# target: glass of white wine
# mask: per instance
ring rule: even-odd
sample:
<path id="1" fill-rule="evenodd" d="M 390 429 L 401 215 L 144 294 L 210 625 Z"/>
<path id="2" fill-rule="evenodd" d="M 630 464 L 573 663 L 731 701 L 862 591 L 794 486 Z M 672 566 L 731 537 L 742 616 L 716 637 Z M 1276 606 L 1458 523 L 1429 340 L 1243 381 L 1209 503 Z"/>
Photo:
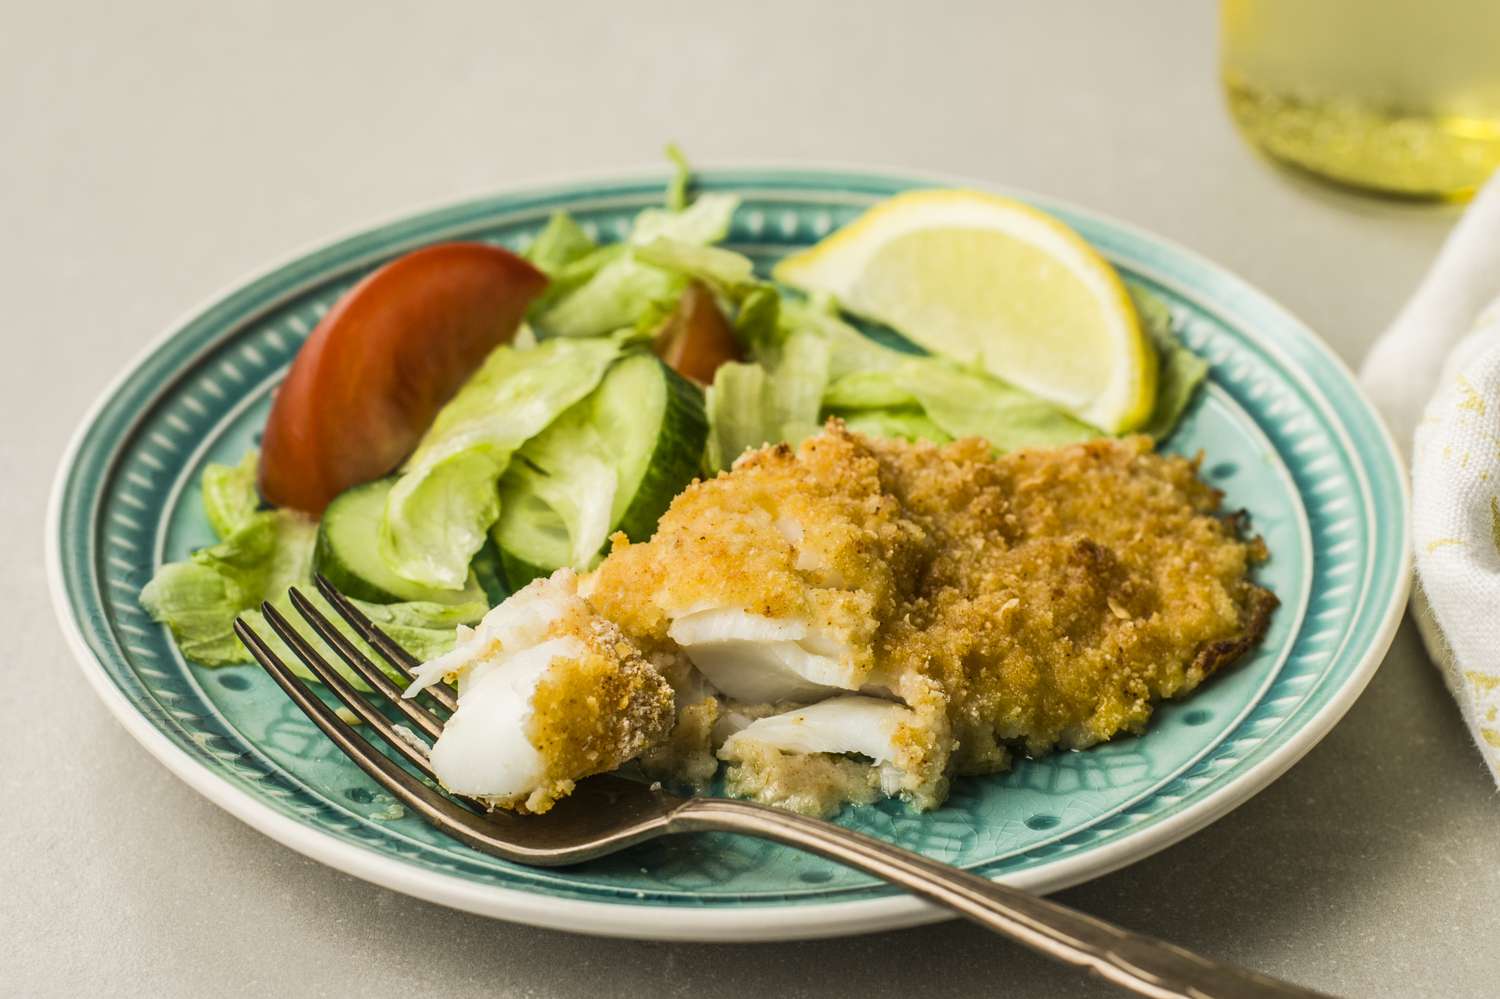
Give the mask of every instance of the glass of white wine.
<path id="1" fill-rule="evenodd" d="M 1447 199 L 1468 197 L 1500 164 L 1500 0 L 1221 0 L 1221 65 L 1231 113 L 1242 131 L 1256 144 L 1276 158 L 1338 182 L 1397 196 Z"/>

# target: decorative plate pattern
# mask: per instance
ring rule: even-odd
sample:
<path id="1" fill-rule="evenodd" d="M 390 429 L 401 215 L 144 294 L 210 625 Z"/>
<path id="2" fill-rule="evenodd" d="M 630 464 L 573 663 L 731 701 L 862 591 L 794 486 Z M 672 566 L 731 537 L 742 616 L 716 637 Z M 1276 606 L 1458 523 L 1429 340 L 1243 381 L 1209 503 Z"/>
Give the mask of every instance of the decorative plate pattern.
<path id="1" fill-rule="evenodd" d="M 234 461 L 255 442 L 272 391 L 300 343 L 338 296 L 370 269 L 415 246 L 462 237 L 522 249 L 555 209 L 566 208 L 605 240 L 623 236 L 636 210 L 660 200 L 662 183 L 653 177 L 509 194 L 424 213 L 341 240 L 246 283 L 180 325 L 130 369 L 88 416 L 59 474 L 48 540 L 57 612 L 95 688 L 135 736 L 189 783 L 248 822 L 311 856 L 398 890 L 488 914 L 570 929 L 635 936 L 743 939 L 825 935 L 934 919 L 922 905 L 831 863 L 756 841 L 720 835 L 675 838 L 564 871 L 532 870 L 500 862 L 448 841 L 405 812 L 341 756 L 254 666 L 209 670 L 187 664 L 136 601 L 156 565 L 213 540 L 200 508 L 197 481 L 206 461 Z M 1346 710 L 1384 654 L 1404 602 L 1408 570 L 1405 481 L 1388 438 L 1342 367 L 1310 333 L 1256 291 L 1184 250 L 1081 210 L 1021 194 L 1071 223 L 1134 281 L 1166 298 L 1185 342 L 1212 363 L 1211 381 L 1167 447 L 1208 456 L 1204 473 L 1253 519 L 1274 555 L 1259 575 L 1283 600 L 1263 647 L 1183 703 L 1163 706 L 1147 736 L 1019 764 L 1006 776 L 959 781 L 945 808 L 918 816 L 893 803 L 847 810 L 839 821 L 939 858 L 1037 890 L 1050 890 L 1102 873 L 1161 848 L 1230 809 L 1291 764 Z M 701 187 L 739 192 L 744 200 L 729 241 L 763 265 L 819 239 L 881 197 L 934 181 L 848 172 L 751 170 L 706 172 Z"/>

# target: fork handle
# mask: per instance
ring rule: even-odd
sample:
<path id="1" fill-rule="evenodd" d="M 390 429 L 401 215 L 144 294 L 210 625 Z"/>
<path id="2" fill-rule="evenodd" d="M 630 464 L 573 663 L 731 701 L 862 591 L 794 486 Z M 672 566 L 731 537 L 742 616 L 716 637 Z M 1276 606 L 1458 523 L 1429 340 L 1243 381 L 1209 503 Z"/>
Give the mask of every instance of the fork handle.
<path id="1" fill-rule="evenodd" d="M 690 800 L 674 813 L 669 823 L 670 832 L 719 831 L 750 835 L 806 850 L 882 879 L 1054 959 L 1083 968 L 1108 981 L 1144 996 L 1200 999 L 1256 999 L 1327 996 L 1250 971 L 1213 961 L 1151 936 L 1137 934 L 1036 895 L 982 878 L 885 842 L 829 823 L 780 810 L 733 799 L 699 798 Z"/>

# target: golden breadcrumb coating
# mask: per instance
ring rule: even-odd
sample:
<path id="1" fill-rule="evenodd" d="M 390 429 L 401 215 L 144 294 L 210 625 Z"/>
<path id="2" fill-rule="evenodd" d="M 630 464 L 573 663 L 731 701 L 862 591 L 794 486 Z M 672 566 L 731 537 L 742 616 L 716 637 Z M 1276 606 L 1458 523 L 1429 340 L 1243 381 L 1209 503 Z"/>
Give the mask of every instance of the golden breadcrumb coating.
<path id="1" fill-rule="evenodd" d="M 650 542 L 631 544 L 620 536 L 591 581 L 590 603 L 649 648 L 670 648 L 670 620 L 705 607 L 736 607 L 771 619 L 800 619 L 846 643 L 860 677 L 918 710 L 898 793 L 919 808 L 933 807 L 945 797 L 948 773 L 984 773 L 1008 767 L 1011 747 L 1035 756 L 1057 747 L 1080 748 L 1144 727 L 1157 700 L 1184 695 L 1261 638 L 1277 598 L 1247 578 L 1266 551 L 1258 539 L 1244 540 L 1238 518 L 1219 515 L 1220 494 L 1197 478 L 1197 462 L 1154 453 L 1144 437 L 995 456 L 982 439 L 937 445 L 865 438 L 833 422 L 794 451 L 783 444 L 747 454 L 728 472 L 690 487 L 675 500 Z M 731 792 L 813 813 L 883 794 L 878 767 L 846 757 L 796 755 L 747 746 L 726 775 Z"/>
<path id="2" fill-rule="evenodd" d="M 1184 695 L 1262 637 L 1277 598 L 1247 578 L 1252 565 L 1266 556 L 1260 540 L 1241 540 L 1238 520 L 1217 516 L 1221 496 L 1197 477 L 1197 462 L 1152 452 L 1149 439 L 1138 437 L 993 456 L 983 441 L 965 440 L 942 446 L 875 440 L 866 444 L 880 459 L 885 484 L 934 540 L 919 595 L 878 654 L 890 671 L 917 671 L 940 682 L 949 699 L 959 774 L 1004 768 L 1007 741 L 1035 756 L 1056 747 L 1083 748 L 1127 731 L 1142 732 L 1156 700 Z"/>
<path id="3" fill-rule="evenodd" d="M 711 480 L 694 483 L 674 500 L 649 543 L 632 544 L 621 534 L 614 535 L 612 551 L 593 576 L 588 599 L 599 612 L 649 643 L 664 643 L 672 619 L 706 607 L 733 607 L 768 619 L 803 621 L 820 636 L 844 648 L 839 661 L 855 678 L 865 677 L 873 666 L 878 634 L 904 610 L 913 580 L 926 556 L 926 538 L 918 525 L 903 517 L 897 500 L 882 488 L 879 461 L 863 441 L 838 431 L 812 437 L 795 450 L 784 444 L 745 454 L 730 470 Z"/>
<path id="4" fill-rule="evenodd" d="M 762 744 L 750 743 L 742 746 L 725 774 L 725 792 L 730 795 L 820 818 L 834 814 L 845 804 L 870 804 L 887 795 L 882 789 L 879 769 L 868 762 L 851 757 L 828 754 L 791 754 Z"/>

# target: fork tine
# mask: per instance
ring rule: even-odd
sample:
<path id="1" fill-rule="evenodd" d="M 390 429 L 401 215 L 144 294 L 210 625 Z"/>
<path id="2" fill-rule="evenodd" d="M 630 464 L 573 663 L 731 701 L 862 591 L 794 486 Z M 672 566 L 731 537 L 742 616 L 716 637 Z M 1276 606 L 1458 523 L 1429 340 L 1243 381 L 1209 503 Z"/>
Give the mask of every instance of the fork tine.
<path id="1" fill-rule="evenodd" d="M 429 738 L 435 739 L 442 734 L 443 722 L 421 705 L 402 698 L 400 689 L 341 635 L 296 589 L 289 590 L 294 605 L 318 634 L 332 646 L 349 667 L 394 705 Z M 273 606 L 266 602 L 261 608 L 269 624 L 310 668 L 322 678 L 324 671 L 337 675 L 335 671 L 319 654 Z"/>
<path id="2" fill-rule="evenodd" d="M 316 587 L 348 625 L 372 646 L 409 685 L 414 679 L 410 671 L 420 663 L 379 628 L 321 574 L 315 576 Z M 425 692 L 450 712 L 456 710 L 457 702 L 454 694 L 445 684 L 439 683 L 427 688 Z"/>
<path id="3" fill-rule="evenodd" d="M 357 733 L 303 684 L 243 619 L 235 619 L 234 630 L 256 660 L 306 716 L 343 752 L 369 776 L 434 827 L 476 848 L 512 861 L 532 863 L 547 859 L 539 851 L 508 842 L 485 828 L 486 820 L 411 775 Z"/>
<path id="4" fill-rule="evenodd" d="M 278 611 L 268 603 L 262 609 L 268 623 L 292 648 L 308 667 L 344 704 L 377 732 L 384 741 L 429 777 L 436 778 L 424 754 L 420 752 L 398 733 L 393 724 L 302 639 Z M 309 614 L 298 602 L 306 603 L 299 593 L 292 589 L 292 600 L 305 617 Z M 317 624 L 309 621 L 325 640 L 329 638 Z"/>
<path id="5" fill-rule="evenodd" d="M 573 863 L 614 850 L 644 838 L 640 832 L 606 838 L 571 848 L 558 846 L 544 838 L 540 844 L 505 838 L 506 824 L 519 827 L 522 821 L 511 815 L 481 814 L 472 811 L 410 774 L 360 736 L 313 693 L 290 670 L 243 619 L 235 619 L 234 630 L 258 662 L 289 697 L 325 735 L 361 769 L 428 824 L 474 848 L 509 861 L 531 865 L 552 866 Z"/>

